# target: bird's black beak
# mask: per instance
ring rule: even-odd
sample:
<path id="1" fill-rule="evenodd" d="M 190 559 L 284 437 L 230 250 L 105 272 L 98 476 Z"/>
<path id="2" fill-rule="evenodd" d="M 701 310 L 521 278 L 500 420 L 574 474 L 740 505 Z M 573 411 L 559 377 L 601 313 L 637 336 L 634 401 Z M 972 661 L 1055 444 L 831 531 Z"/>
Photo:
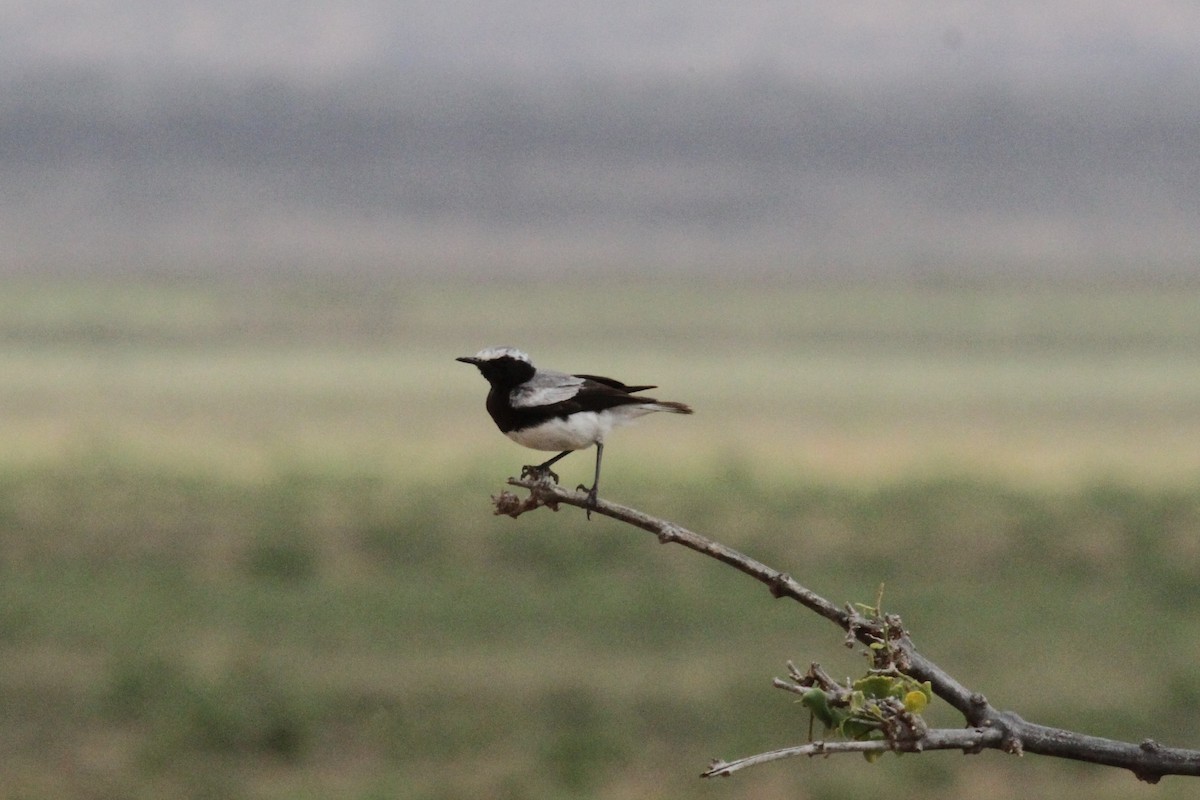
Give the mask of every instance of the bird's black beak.
<path id="1" fill-rule="evenodd" d="M 454 360 L 461 362 L 474 365 L 478 365 L 479 361 L 473 357 L 459 357 Z"/>

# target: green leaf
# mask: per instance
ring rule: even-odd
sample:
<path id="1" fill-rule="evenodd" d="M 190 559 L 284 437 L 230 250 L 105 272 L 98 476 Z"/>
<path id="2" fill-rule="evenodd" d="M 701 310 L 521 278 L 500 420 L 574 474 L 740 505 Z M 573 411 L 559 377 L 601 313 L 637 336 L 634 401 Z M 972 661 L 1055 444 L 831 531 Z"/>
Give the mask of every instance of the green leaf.
<path id="1" fill-rule="evenodd" d="M 840 727 L 840 731 L 845 738 L 856 740 L 863 740 L 868 739 L 878 732 L 879 723 L 867 720 L 857 717 L 848 717 L 842 723 Z"/>
<path id="2" fill-rule="evenodd" d="M 897 681 L 893 678 L 881 675 L 874 675 L 862 678 L 854 682 L 853 689 L 862 692 L 865 696 L 878 699 L 887 697 L 893 694 Z"/>
<path id="3" fill-rule="evenodd" d="M 800 702 L 828 729 L 837 726 L 832 708 L 830 707 L 827 694 L 820 688 L 812 687 L 802 697 Z"/>

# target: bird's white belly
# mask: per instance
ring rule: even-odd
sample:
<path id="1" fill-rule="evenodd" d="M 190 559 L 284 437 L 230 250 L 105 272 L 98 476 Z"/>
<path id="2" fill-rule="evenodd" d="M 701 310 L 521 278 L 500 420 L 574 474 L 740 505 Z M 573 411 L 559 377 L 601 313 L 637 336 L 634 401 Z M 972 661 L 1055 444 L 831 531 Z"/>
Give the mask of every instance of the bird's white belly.
<path id="1" fill-rule="evenodd" d="M 548 451 L 560 451 L 584 449 L 604 439 L 606 435 L 612 428 L 615 420 L 609 411 L 581 412 L 573 414 L 566 419 L 558 418 L 552 419 L 533 427 L 507 432 L 507 436 L 518 444 L 532 449 Z"/>

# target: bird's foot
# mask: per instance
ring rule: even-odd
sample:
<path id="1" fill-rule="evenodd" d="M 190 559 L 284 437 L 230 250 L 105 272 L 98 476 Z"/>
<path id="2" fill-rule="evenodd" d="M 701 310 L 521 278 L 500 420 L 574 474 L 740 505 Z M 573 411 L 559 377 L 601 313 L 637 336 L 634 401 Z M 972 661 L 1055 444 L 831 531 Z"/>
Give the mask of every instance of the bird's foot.
<path id="1" fill-rule="evenodd" d="M 589 488 L 581 484 L 576 487 L 577 492 L 587 490 L 587 497 L 585 506 L 586 516 L 589 521 L 592 511 L 596 509 L 597 503 L 597 485 Z"/>
<path id="2" fill-rule="evenodd" d="M 545 465 L 524 465 L 520 474 L 521 479 L 531 479 L 543 482 L 548 479 L 557 485 L 559 481 L 559 476 Z"/>

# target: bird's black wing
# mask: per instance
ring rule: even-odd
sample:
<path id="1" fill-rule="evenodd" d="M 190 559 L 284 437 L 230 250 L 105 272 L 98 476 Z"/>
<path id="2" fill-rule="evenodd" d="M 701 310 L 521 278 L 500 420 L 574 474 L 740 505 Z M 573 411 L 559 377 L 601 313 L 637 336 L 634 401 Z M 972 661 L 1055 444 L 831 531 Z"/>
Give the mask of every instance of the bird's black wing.
<path id="1" fill-rule="evenodd" d="M 654 385 L 628 386 L 614 379 L 601 376 L 582 374 L 576 374 L 575 377 L 601 384 L 620 390 L 627 393 L 633 393 L 658 388 Z"/>
<path id="2" fill-rule="evenodd" d="M 533 414 L 549 417 L 565 416 L 580 411 L 596 411 L 621 405 L 651 402 L 648 398 L 631 395 L 628 388 L 639 390 L 648 387 L 627 387 L 611 379 L 595 380 L 590 376 L 579 376 L 540 370 L 533 378 L 509 392 L 507 405 L 516 413 L 523 416 Z"/>
<path id="3" fill-rule="evenodd" d="M 550 419 L 567 417 L 578 412 L 596 412 L 624 405 L 636 405 L 658 402 L 651 398 L 635 395 L 629 392 L 655 388 L 650 386 L 629 387 L 613 379 L 587 375 L 571 375 L 540 370 L 533 378 L 503 396 L 494 389 L 488 396 L 488 409 L 499 428 L 505 432 L 527 428 Z"/>

